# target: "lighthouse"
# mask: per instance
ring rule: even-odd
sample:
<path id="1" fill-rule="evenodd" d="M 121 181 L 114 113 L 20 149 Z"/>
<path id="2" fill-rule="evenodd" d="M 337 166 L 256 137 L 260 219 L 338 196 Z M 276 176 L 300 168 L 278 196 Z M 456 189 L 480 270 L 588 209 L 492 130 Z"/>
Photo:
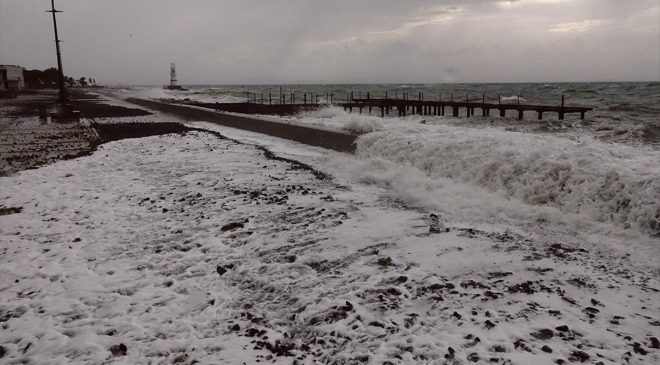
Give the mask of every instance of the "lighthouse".
<path id="1" fill-rule="evenodd" d="M 167 89 L 172 90 L 187 90 L 178 85 L 176 71 L 176 66 L 173 62 L 170 65 L 170 85 L 164 87 Z"/>

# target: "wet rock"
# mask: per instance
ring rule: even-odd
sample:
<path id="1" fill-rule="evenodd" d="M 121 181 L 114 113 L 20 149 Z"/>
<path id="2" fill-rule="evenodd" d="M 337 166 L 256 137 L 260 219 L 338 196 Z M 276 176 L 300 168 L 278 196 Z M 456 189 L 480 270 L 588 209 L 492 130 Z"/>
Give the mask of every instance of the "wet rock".
<path id="1" fill-rule="evenodd" d="M 650 347 L 656 349 L 660 349 L 660 341 L 655 337 L 649 337 L 650 343 L 651 343 Z"/>
<path id="2" fill-rule="evenodd" d="M 109 349 L 113 357 L 117 357 L 126 356 L 127 352 L 127 346 L 122 343 L 121 343 L 117 345 L 114 345 L 111 347 Z"/>
<path id="3" fill-rule="evenodd" d="M 572 361 L 577 362 L 575 361 L 584 362 L 590 359 L 590 355 L 582 351 L 573 351 L 569 357 L 569 360 Z"/>
<path id="4" fill-rule="evenodd" d="M 535 293 L 535 289 L 531 286 L 534 284 L 532 281 L 528 281 L 522 283 L 511 286 L 508 287 L 508 292 L 511 293 L 523 293 L 528 294 L 530 295 Z"/>
<path id="5" fill-rule="evenodd" d="M 448 232 L 449 230 L 445 228 L 443 224 L 439 221 L 439 217 L 435 214 L 430 214 L 428 221 L 429 221 L 429 233 L 433 234 L 438 233 L 444 232 Z"/>
<path id="6" fill-rule="evenodd" d="M 455 351 L 452 347 L 448 347 L 448 351 L 444 356 L 445 359 L 450 360 L 454 359 L 455 355 Z"/>
<path id="7" fill-rule="evenodd" d="M 577 303 L 578 302 L 574 299 L 570 297 L 566 296 L 561 296 L 560 298 L 565 301 L 571 304 L 576 305 Z"/>
<path id="8" fill-rule="evenodd" d="M 240 325 L 236 324 L 233 324 L 235 325 L 229 327 L 230 330 L 236 332 L 240 331 Z"/>
<path id="9" fill-rule="evenodd" d="M 385 325 L 381 323 L 376 321 L 373 321 L 367 324 L 370 326 L 384 328 L 385 328 Z"/>
<path id="10" fill-rule="evenodd" d="M 217 273 L 221 276 L 225 274 L 227 271 L 227 269 L 226 269 L 220 265 L 219 264 L 216 268 Z"/>
<path id="11" fill-rule="evenodd" d="M 476 289 L 490 289 L 489 287 L 479 282 L 473 280 L 469 280 L 460 283 L 460 286 L 465 289 L 471 288 Z"/>
<path id="12" fill-rule="evenodd" d="M 237 229 L 244 228 L 244 224 L 240 222 L 231 222 L 233 223 L 229 223 L 221 227 L 221 231 L 225 232 Z"/>
<path id="13" fill-rule="evenodd" d="M 502 353 L 506 352 L 506 348 L 504 346 L 500 345 L 494 345 L 491 349 L 491 351 L 498 352 L 498 353 Z"/>
<path id="14" fill-rule="evenodd" d="M 584 310 L 585 312 L 594 314 L 599 313 L 599 310 L 593 307 L 586 307 Z"/>
<path id="15" fill-rule="evenodd" d="M 472 353 L 468 355 L 467 359 L 471 362 L 478 362 L 480 359 L 477 353 Z"/>
<path id="16" fill-rule="evenodd" d="M 341 311 L 348 312 L 352 311 L 354 307 L 353 306 L 350 302 L 346 301 L 345 303 L 346 304 L 337 308 L 337 309 Z"/>
<path id="17" fill-rule="evenodd" d="M 173 364 L 178 364 L 183 363 L 187 360 L 189 356 L 186 354 L 182 354 L 177 356 L 172 360 L 173 362 Z"/>
<path id="18" fill-rule="evenodd" d="M 491 272 L 489 273 L 488 273 L 487 277 L 490 281 L 490 279 L 496 279 L 501 278 L 512 275 L 514 274 L 511 272 Z"/>
<path id="19" fill-rule="evenodd" d="M 567 282 L 579 288 L 595 288 L 595 286 L 587 281 L 590 279 L 583 277 L 575 277 L 567 280 Z"/>
<path id="20" fill-rule="evenodd" d="M 377 263 L 380 266 L 385 267 L 390 266 L 394 266 L 392 258 L 387 256 L 382 257 L 378 258 Z"/>
<path id="21" fill-rule="evenodd" d="M 648 354 L 648 351 L 642 347 L 640 343 L 636 342 L 633 345 L 633 351 L 637 354 L 644 356 Z"/>
<path id="22" fill-rule="evenodd" d="M 543 351 L 547 353 L 552 353 L 553 351 L 553 349 L 547 345 L 545 345 L 540 349 Z"/>
<path id="23" fill-rule="evenodd" d="M 501 293 L 495 292 L 489 291 L 491 290 L 487 290 L 483 293 L 486 298 L 485 300 L 489 298 L 494 300 L 504 295 Z"/>
<path id="24" fill-rule="evenodd" d="M 452 283 L 448 283 L 444 284 L 434 283 L 436 284 L 429 285 L 426 289 L 433 292 L 434 291 L 445 289 L 451 290 L 455 288 L 455 285 Z"/>
<path id="25" fill-rule="evenodd" d="M 404 276 L 400 276 L 395 279 L 396 284 L 397 283 L 402 284 L 407 282 L 408 281 L 408 277 Z"/>
<path id="26" fill-rule="evenodd" d="M 548 254 L 550 254 L 560 258 L 566 258 L 571 254 L 577 252 L 585 253 L 589 251 L 583 249 L 565 246 L 562 245 L 558 243 L 550 246 L 547 250 Z"/>
<path id="27" fill-rule="evenodd" d="M 18 307 L 10 310 L 4 310 L 0 309 L 0 323 L 5 322 L 12 318 L 19 318 L 28 311 L 26 307 Z"/>
<path id="28" fill-rule="evenodd" d="M 525 341 L 521 339 L 519 339 L 514 342 L 514 348 L 524 350 L 522 351 L 532 352 L 530 348 L 526 345 Z"/>
<path id="29" fill-rule="evenodd" d="M 0 206 L 0 216 L 4 216 L 5 215 L 21 213 L 23 209 L 22 207 L 8 207 Z"/>
<path id="30" fill-rule="evenodd" d="M 531 336 L 537 339 L 542 340 L 546 340 L 551 339 L 554 335 L 553 331 L 549 329 L 542 329 L 535 332 L 530 333 Z"/>
<path id="31" fill-rule="evenodd" d="M 4 357 L 7 353 L 7 351 L 5 347 L 4 346 L 0 346 L 0 359 Z"/>
<path id="32" fill-rule="evenodd" d="M 561 325 L 554 328 L 558 331 L 563 332 L 567 332 L 569 331 L 569 327 L 566 325 Z"/>

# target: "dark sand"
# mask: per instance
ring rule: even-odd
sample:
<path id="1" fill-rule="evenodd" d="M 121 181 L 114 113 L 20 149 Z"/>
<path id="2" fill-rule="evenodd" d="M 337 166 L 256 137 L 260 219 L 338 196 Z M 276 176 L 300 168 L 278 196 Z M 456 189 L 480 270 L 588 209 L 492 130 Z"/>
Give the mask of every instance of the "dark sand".
<path id="1" fill-rule="evenodd" d="M 41 90 L 36 92 L 21 94 L 17 99 L 0 99 L 0 176 L 6 176 L 23 170 L 35 168 L 61 160 L 87 155 L 94 151 L 99 144 L 114 140 L 186 131 L 186 127 L 177 123 L 126 123 L 111 125 L 103 125 L 96 119 L 111 118 L 119 118 L 128 122 L 130 117 L 148 116 L 152 114 L 144 110 L 108 104 L 99 96 L 83 90 L 72 90 L 71 95 L 75 109 L 82 112 L 82 119 L 78 122 L 62 123 L 44 122 L 39 119 L 39 108 L 46 108 L 51 112 L 56 102 L 57 92 L 53 90 Z"/>

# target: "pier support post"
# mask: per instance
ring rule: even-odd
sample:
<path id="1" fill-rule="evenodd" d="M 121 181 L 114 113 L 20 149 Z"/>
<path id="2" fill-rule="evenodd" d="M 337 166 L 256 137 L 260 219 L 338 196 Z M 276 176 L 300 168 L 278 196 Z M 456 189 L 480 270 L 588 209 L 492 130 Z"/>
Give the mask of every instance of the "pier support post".
<path id="1" fill-rule="evenodd" d="M 518 110 L 518 119 L 521 120 L 523 119 L 523 110 Z"/>
<path id="2" fill-rule="evenodd" d="M 506 113 L 506 109 L 502 108 L 499 109 L 500 115 L 500 117 L 505 117 Z"/>
<path id="3" fill-rule="evenodd" d="M 543 111 L 538 111 L 538 120 L 542 120 L 543 115 Z"/>
<path id="4" fill-rule="evenodd" d="M 459 108 L 455 106 L 453 106 L 452 109 L 452 114 L 454 117 L 458 117 L 459 115 Z"/>
<path id="5" fill-rule="evenodd" d="M 580 119 L 584 120 L 585 118 L 585 113 L 583 110 L 580 114 Z"/>

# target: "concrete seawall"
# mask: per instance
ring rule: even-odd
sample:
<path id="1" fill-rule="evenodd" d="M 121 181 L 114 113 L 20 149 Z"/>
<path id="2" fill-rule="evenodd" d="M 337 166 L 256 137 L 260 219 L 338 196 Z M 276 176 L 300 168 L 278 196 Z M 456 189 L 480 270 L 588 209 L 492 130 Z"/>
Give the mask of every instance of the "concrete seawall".
<path id="1" fill-rule="evenodd" d="M 335 131 L 273 121 L 269 121 L 250 117 L 233 115 L 200 108 L 135 98 L 128 98 L 128 102 L 148 108 L 177 116 L 185 120 L 204 121 L 214 123 L 225 126 L 265 134 L 315 146 L 331 149 L 336 151 L 353 153 L 355 149 L 355 142 L 358 136 L 345 132 Z"/>

